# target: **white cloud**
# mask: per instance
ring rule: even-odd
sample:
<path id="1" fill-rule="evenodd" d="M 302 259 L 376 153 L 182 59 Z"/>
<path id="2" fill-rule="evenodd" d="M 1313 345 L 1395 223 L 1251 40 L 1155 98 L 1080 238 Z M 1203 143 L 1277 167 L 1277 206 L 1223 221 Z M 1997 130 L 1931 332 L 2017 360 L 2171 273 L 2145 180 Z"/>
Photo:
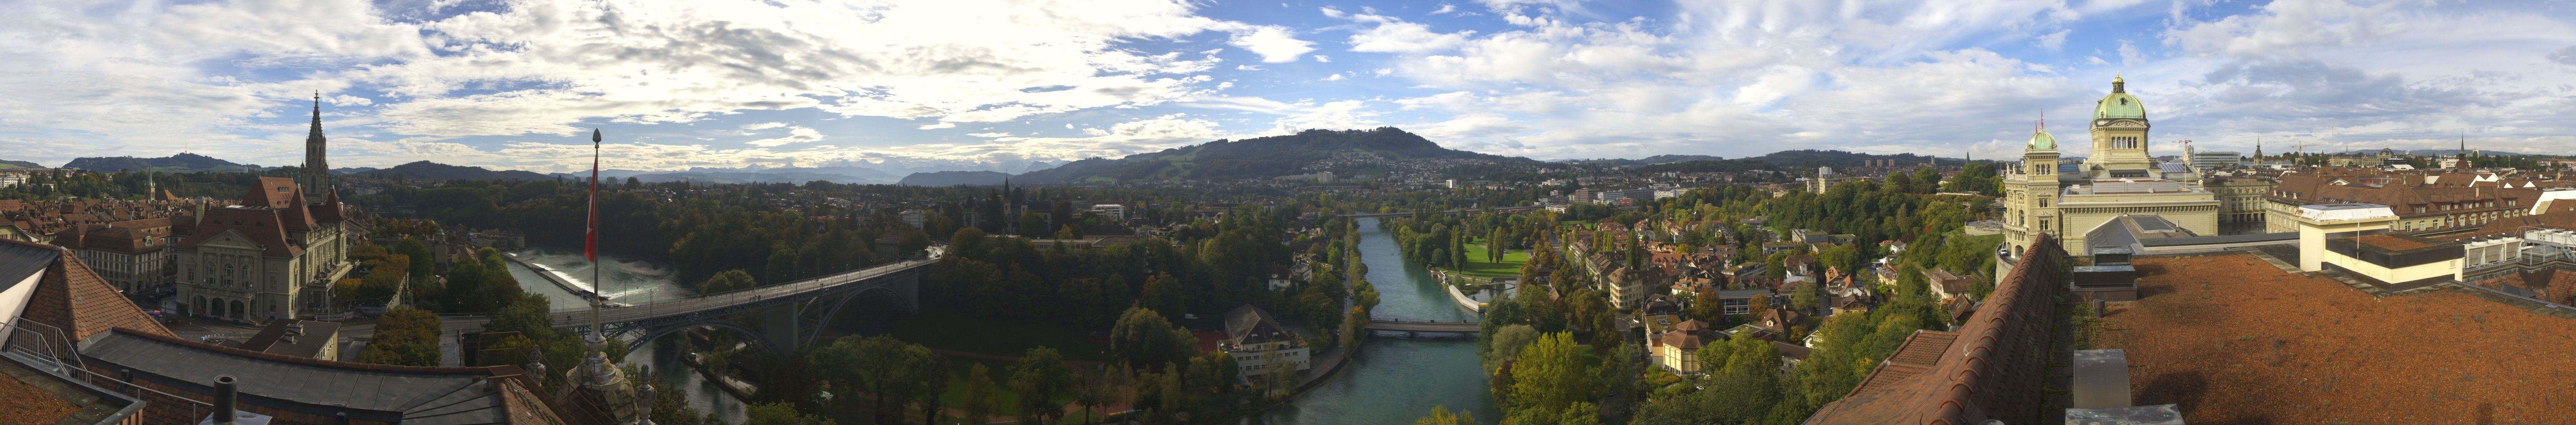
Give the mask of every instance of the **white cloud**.
<path id="1" fill-rule="evenodd" d="M 1246 49 L 1260 55 L 1263 62 L 1274 63 L 1296 62 L 1298 56 L 1315 50 L 1311 42 L 1295 39 L 1293 30 L 1280 26 L 1249 26 L 1233 30 L 1233 36 L 1228 43 Z"/>
<path id="2" fill-rule="evenodd" d="M 2046 50 L 2055 51 L 2062 48 L 2068 35 L 2071 33 L 2071 29 L 2067 29 L 2044 35 L 2036 38 L 2034 45 Z"/>
<path id="3" fill-rule="evenodd" d="M 1420 54 L 1454 49 L 1475 33 L 1474 31 L 1462 31 L 1454 33 L 1442 33 L 1431 31 L 1427 25 L 1373 15 L 1358 15 L 1356 20 L 1363 22 L 1377 22 L 1376 26 L 1356 32 L 1350 37 L 1351 51 Z"/>
<path id="4" fill-rule="evenodd" d="M 745 130 L 759 130 L 786 127 L 788 124 L 781 122 L 763 122 L 765 123 L 748 124 L 738 127 Z"/>
<path id="5" fill-rule="evenodd" d="M 991 132 L 987 133 L 969 133 L 966 135 L 976 137 L 994 138 L 1011 136 L 1012 133 L 1004 132 Z"/>
<path id="6" fill-rule="evenodd" d="M 1339 81 L 1347 79 L 1343 74 L 1337 73 L 1336 74 L 1332 74 L 1322 80 L 1326 81 Z"/>
<path id="7" fill-rule="evenodd" d="M 1314 55 L 1313 58 L 1318 62 L 1331 62 L 1331 58 L 1326 55 Z"/>
<path id="8" fill-rule="evenodd" d="M 917 129 L 923 130 L 944 129 L 957 127 L 956 123 L 952 122 L 937 122 L 939 123 L 927 124 L 917 126 Z"/>
<path id="9" fill-rule="evenodd" d="M 811 128 L 799 126 L 789 127 L 789 135 L 782 137 L 754 140 L 745 143 L 752 146 L 767 147 L 775 147 L 793 143 L 808 143 L 823 140 L 825 135 Z"/>

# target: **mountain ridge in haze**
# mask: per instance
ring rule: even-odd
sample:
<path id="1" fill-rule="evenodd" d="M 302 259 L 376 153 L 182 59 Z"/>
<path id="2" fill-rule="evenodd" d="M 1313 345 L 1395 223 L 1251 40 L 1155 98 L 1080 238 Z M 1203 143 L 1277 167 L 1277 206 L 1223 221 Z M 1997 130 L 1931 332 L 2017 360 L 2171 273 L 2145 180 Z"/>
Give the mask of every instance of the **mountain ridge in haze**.
<path id="1" fill-rule="evenodd" d="M 222 172 L 226 171 L 237 172 L 260 167 L 250 164 L 242 164 L 192 153 L 183 152 L 168 157 L 152 158 L 141 158 L 129 156 L 109 157 L 83 157 L 70 160 L 59 168 L 73 168 L 97 171 L 146 171 L 169 172 Z"/>
<path id="2" fill-rule="evenodd" d="M 541 180 L 555 177 L 535 172 L 516 170 L 493 170 L 481 167 L 450 165 L 423 160 L 404 164 L 393 167 L 362 172 L 357 174 L 388 176 L 397 176 L 417 180 Z"/>
<path id="3" fill-rule="evenodd" d="M 1115 159 L 1099 158 L 1084 159 L 1047 169 L 1018 174 L 1014 181 L 1037 184 L 1117 181 L 1222 180 L 1272 177 L 1307 173 L 1305 167 L 1342 155 L 1372 156 L 1394 160 L 1433 159 L 1485 159 L 1499 161 L 1537 162 L 1526 158 L 1501 156 L 1446 148 L 1415 134 L 1392 126 L 1366 130 L 1332 130 L 1310 129 L 1295 134 L 1235 140 L 1221 140 L 1131 155 Z"/>

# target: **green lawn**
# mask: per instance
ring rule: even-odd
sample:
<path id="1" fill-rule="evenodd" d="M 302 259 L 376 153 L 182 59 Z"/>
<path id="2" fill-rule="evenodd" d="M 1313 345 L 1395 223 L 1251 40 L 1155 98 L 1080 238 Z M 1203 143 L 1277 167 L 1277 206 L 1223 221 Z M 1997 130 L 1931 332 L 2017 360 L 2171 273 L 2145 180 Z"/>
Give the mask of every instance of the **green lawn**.
<path id="1" fill-rule="evenodd" d="M 1042 346 L 1054 348 L 1067 360 L 1105 360 L 1106 345 L 1087 342 L 1090 331 L 1055 323 L 1029 323 L 1001 320 L 933 309 L 926 310 L 893 326 L 890 334 L 899 339 L 933 348 L 1014 357 L 1022 356 L 1028 349 Z"/>
<path id="2" fill-rule="evenodd" d="M 963 408 L 969 380 L 969 372 L 973 364 L 983 364 L 990 369 L 990 378 L 995 385 L 996 405 L 995 417 L 1006 417 L 1018 414 L 1019 396 L 1008 388 L 1009 382 L 1009 368 L 1014 364 L 1010 362 L 949 356 L 952 370 L 948 386 L 940 398 L 945 407 Z"/>
<path id="3" fill-rule="evenodd" d="M 1486 262 L 1486 252 L 1482 240 L 1469 241 L 1466 246 L 1468 262 L 1461 274 L 1471 277 L 1480 278 L 1507 277 L 1518 276 L 1521 268 L 1528 260 L 1528 251 L 1507 251 L 1502 262 Z"/>

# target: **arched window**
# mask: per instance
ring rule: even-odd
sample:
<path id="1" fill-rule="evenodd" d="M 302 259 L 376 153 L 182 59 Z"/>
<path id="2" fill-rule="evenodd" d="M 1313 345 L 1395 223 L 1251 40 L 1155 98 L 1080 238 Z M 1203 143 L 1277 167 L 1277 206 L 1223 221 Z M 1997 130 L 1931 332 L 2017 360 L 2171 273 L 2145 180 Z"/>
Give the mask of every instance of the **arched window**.
<path id="1" fill-rule="evenodd" d="M 246 309 L 241 301 L 235 300 L 230 302 L 230 317 L 237 319 L 241 319 Z"/>

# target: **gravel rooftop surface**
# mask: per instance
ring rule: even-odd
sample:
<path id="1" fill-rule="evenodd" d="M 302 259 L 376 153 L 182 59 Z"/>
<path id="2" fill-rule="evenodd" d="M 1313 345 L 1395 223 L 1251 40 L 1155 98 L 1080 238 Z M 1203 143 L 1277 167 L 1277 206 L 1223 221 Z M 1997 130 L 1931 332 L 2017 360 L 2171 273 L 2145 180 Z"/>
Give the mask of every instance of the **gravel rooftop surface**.
<path id="1" fill-rule="evenodd" d="M 25 383 L 7 375 L 0 375 L 0 424 L 53 424 L 81 409 L 52 393 Z"/>
<path id="2" fill-rule="evenodd" d="M 2332 280 L 2286 273 L 2249 254 L 2138 259 L 2140 301 L 2110 304 L 2098 346 L 2126 350 L 2135 405 L 2178 404 L 2187 422 L 2195 425 L 2347 423 L 2358 424 L 2570 423 L 2576 413 L 2576 321 L 2531 313 L 2453 290 L 2377 299 Z"/>

